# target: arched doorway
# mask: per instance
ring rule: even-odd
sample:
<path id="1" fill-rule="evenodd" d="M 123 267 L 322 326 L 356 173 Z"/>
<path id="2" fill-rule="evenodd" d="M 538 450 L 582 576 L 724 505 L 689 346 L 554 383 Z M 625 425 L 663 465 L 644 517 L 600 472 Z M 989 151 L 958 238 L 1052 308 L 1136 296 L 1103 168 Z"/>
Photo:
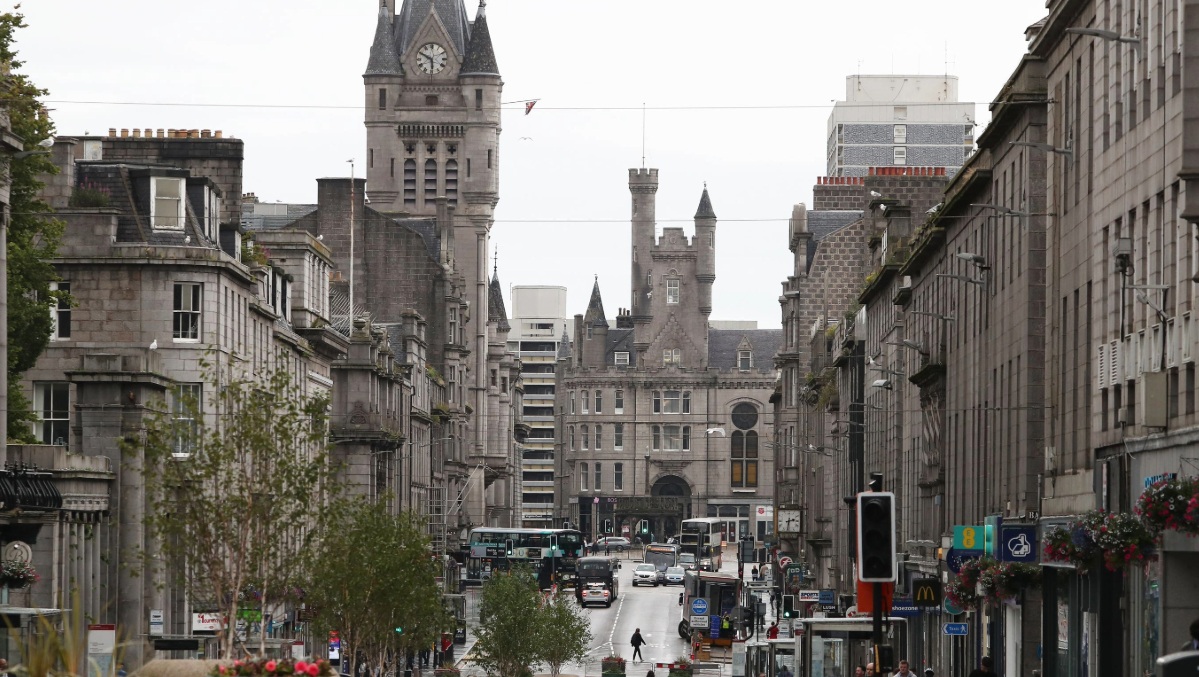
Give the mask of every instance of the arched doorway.
<path id="1" fill-rule="evenodd" d="M 654 482 L 651 488 L 651 496 L 671 499 L 676 509 L 654 517 L 650 519 L 652 533 L 660 540 L 664 541 L 671 536 L 678 536 L 681 532 L 681 520 L 690 517 L 691 503 L 691 489 L 688 483 L 681 477 L 674 475 L 665 475 Z"/>

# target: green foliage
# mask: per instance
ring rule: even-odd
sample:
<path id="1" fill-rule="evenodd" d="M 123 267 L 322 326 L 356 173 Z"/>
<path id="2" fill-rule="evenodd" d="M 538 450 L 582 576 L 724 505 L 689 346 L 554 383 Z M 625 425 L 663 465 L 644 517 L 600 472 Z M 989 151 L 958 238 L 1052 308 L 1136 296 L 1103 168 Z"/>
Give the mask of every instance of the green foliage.
<path id="1" fill-rule="evenodd" d="M 160 567 L 187 591 L 193 609 L 220 609 L 229 618 L 236 617 L 241 594 L 252 588 L 264 609 L 302 580 L 304 556 L 311 547 L 313 526 L 321 516 L 327 493 L 337 484 L 326 451 L 325 399 L 299 397 L 287 372 L 267 369 L 252 375 L 236 373 L 234 367 L 203 364 L 205 407 L 190 397 L 172 397 L 171 409 L 164 403 L 153 404 L 142 440 L 130 434 L 122 442 L 127 472 L 141 473 L 148 507 L 144 519 L 150 539 L 162 552 L 141 552 L 145 568 Z M 233 658 L 234 626 L 225 627 L 224 658 Z M 126 563 L 140 553 L 121 553 Z"/>
<path id="2" fill-rule="evenodd" d="M 397 646 L 414 651 L 430 646 L 455 624 L 444 605 L 436 581 L 441 564 L 431 555 L 423 521 L 415 514 L 391 515 L 383 502 L 356 499 L 335 502 L 327 513 L 309 560 L 305 601 L 314 612 L 313 623 L 319 637 L 335 630 L 339 633 L 344 660 L 351 661 L 350 673 L 355 675 L 362 666 L 353 662 L 361 655 L 370 674 L 396 671 L 396 655 L 388 650 Z"/>
<path id="3" fill-rule="evenodd" d="M 52 295 L 48 285 L 59 278 L 49 261 L 55 257 L 65 224 L 50 217 L 52 211 L 48 203 L 38 197 L 43 184 L 36 179 L 39 174 L 54 174 L 58 171 L 47 155 L 30 155 L 4 161 L 11 180 L 11 217 L 7 231 L 8 372 L 9 394 L 8 430 L 11 437 L 24 441 L 32 441 L 29 423 L 34 419 L 28 400 L 20 394 L 19 377 L 32 367 L 49 342 L 51 324 L 46 305 Z M 54 125 L 38 98 L 48 95 L 47 91 L 36 86 L 20 70 L 23 65 L 14 48 L 14 37 L 17 30 L 26 26 L 21 13 L 8 12 L 0 14 L 0 63 L 8 63 L 11 72 L 0 80 L 3 99 L 7 104 L 13 133 L 28 148 L 36 149 L 36 144 L 54 135 Z"/>
<path id="4" fill-rule="evenodd" d="M 86 182 L 74 189 L 69 200 L 69 207 L 74 208 L 98 208 L 107 207 L 110 203 L 111 198 L 109 190 L 100 185 Z"/>
<path id="5" fill-rule="evenodd" d="M 265 249 L 254 242 L 251 239 L 247 238 L 242 241 L 241 261 L 247 265 L 252 264 L 260 266 L 268 265 L 269 257 Z"/>
<path id="6" fill-rule="evenodd" d="M 486 674 L 501 677 L 519 677 L 540 659 L 543 648 L 537 634 L 545 624 L 540 620 L 541 598 L 535 577 L 528 570 L 516 569 L 510 572 L 498 572 L 483 586 L 478 637 L 474 648 L 475 662 Z"/>
<path id="7" fill-rule="evenodd" d="M 585 657 L 592 637 L 589 619 L 572 596 L 559 593 L 548 600 L 540 612 L 541 629 L 536 642 L 542 649 L 540 660 L 549 665 L 551 677 L 558 677 L 563 664 L 572 661 L 581 661 Z"/>

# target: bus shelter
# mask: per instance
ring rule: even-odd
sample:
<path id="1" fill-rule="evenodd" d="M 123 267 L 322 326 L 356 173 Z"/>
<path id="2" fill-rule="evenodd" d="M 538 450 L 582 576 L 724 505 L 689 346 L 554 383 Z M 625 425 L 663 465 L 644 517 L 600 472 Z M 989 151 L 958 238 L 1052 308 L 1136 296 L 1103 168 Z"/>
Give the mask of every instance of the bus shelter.
<path id="1" fill-rule="evenodd" d="M 757 677 L 762 674 L 772 677 L 777 674 L 784 665 L 790 670 L 792 674 L 798 676 L 798 659 L 800 642 L 798 638 L 775 639 L 771 640 L 761 638 L 745 642 L 744 677 Z M 735 672 L 733 677 L 738 677 Z"/>
<path id="2" fill-rule="evenodd" d="M 856 666 L 871 663 L 870 652 L 873 623 L 870 617 L 849 618 L 796 618 L 796 638 L 798 665 L 791 670 L 796 677 L 852 677 Z M 900 657 L 897 649 L 903 646 L 906 632 L 906 618 L 888 617 L 884 619 L 883 643 L 896 648 L 896 663 Z"/>

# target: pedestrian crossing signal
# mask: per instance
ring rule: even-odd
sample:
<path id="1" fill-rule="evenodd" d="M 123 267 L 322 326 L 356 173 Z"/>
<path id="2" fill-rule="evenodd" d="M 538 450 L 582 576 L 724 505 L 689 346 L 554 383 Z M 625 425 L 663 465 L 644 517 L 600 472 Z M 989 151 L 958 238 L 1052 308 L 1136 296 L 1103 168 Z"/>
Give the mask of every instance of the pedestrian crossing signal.
<path id="1" fill-rule="evenodd" d="M 505 541 L 505 549 L 507 557 L 511 557 L 514 555 L 514 551 L 513 540 L 509 539 Z"/>
<path id="2" fill-rule="evenodd" d="M 791 618 L 795 616 L 794 601 L 794 595 L 783 595 L 783 612 L 782 614 L 783 618 Z"/>
<path id="3" fill-rule="evenodd" d="M 403 628 L 399 626 L 395 627 L 395 633 L 398 634 L 402 634 L 403 632 Z"/>

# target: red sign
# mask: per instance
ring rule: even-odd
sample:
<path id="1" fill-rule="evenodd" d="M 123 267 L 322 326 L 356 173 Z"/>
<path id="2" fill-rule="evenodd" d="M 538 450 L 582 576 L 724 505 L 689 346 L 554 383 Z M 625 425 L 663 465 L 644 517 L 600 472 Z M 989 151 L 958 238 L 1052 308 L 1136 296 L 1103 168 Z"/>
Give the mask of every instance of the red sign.
<path id="1" fill-rule="evenodd" d="M 871 614 L 873 610 L 873 583 L 864 583 L 858 580 L 857 585 L 857 615 Z M 882 607 L 885 615 L 889 613 L 892 607 L 892 601 L 894 594 L 895 583 L 881 583 L 882 603 Z"/>
<path id="2" fill-rule="evenodd" d="M 785 570 L 789 565 L 793 563 L 793 559 L 787 556 L 783 556 L 778 559 L 778 565 L 781 570 Z"/>

